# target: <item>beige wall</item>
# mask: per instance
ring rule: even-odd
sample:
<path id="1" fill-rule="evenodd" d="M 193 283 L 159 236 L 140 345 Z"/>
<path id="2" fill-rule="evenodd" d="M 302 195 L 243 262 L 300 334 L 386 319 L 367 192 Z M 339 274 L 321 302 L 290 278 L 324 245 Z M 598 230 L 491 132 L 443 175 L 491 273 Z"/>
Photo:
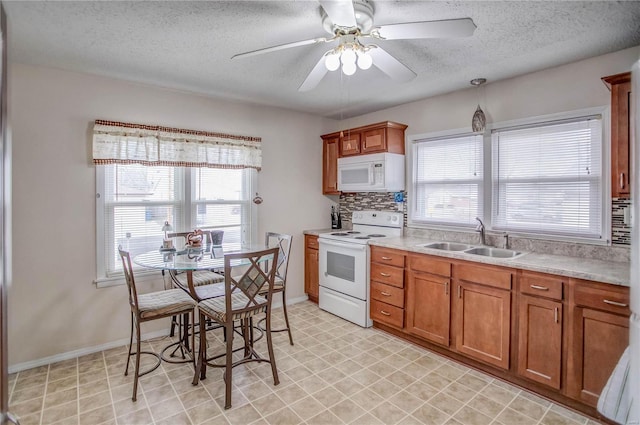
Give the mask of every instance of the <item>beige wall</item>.
<path id="1" fill-rule="evenodd" d="M 476 108 L 479 94 L 482 108 L 486 114 L 487 122 L 497 122 L 607 105 L 610 101 L 610 93 L 600 79 L 604 76 L 630 71 L 632 64 L 640 58 L 640 45 L 636 47 L 589 59 L 505 80 L 487 83 L 477 94 L 475 87 L 468 89 L 422 100 L 338 122 L 332 130 L 339 130 L 346 126 L 351 128 L 370 123 L 388 120 L 401 122 L 408 125 L 406 135 L 413 135 L 468 127 L 471 130 L 471 118 Z M 482 74 L 472 77 L 484 77 Z"/>
<path id="2" fill-rule="evenodd" d="M 285 110 L 223 101 L 110 79 L 50 69 L 16 64 L 10 67 L 10 93 L 9 106 L 13 145 L 13 283 L 9 293 L 9 362 L 10 366 L 128 338 L 129 317 L 125 286 L 97 289 L 92 282 L 96 278 L 95 229 L 95 174 L 91 159 L 91 131 L 93 120 L 97 118 L 163 125 L 261 137 L 263 144 L 263 169 L 258 176 L 258 188 L 264 201 L 258 208 L 258 235 L 268 230 L 294 234 L 288 281 L 289 299 L 303 297 L 303 229 L 327 227 L 331 199 L 321 195 L 321 161 L 322 143 L 318 136 L 325 132 L 329 122 L 318 117 Z M 160 282 L 144 284 L 142 290 L 159 289 Z M 149 323 L 142 331 L 152 332 L 160 328 Z"/>

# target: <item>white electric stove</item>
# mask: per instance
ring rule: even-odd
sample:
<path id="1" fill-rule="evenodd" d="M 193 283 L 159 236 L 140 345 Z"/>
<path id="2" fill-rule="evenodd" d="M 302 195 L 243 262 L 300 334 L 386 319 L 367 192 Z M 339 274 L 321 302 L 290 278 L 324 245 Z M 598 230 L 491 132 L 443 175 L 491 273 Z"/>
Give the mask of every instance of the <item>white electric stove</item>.
<path id="1" fill-rule="evenodd" d="M 352 216 L 353 230 L 341 230 L 319 235 L 319 279 L 320 283 L 319 298 L 319 307 L 324 310 L 364 327 L 370 327 L 372 323 L 369 314 L 369 251 L 368 242 L 375 239 L 403 236 L 403 214 L 399 212 L 379 211 L 355 211 Z"/>

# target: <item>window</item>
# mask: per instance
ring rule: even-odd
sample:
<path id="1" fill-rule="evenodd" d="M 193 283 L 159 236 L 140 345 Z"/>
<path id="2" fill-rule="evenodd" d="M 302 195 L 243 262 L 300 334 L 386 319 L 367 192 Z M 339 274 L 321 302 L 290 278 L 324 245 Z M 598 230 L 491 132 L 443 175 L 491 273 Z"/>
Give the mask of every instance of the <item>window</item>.
<path id="1" fill-rule="evenodd" d="M 196 228 L 224 230 L 224 244 L 252 243 L 251 212 L 251 199 L 254 192 L 252 188 L 256 173 L 255 169 L 187 168 L 182 167 L 148 166 L 137 164 L 97 165 L 97 215 L 98 237 L 98 281 L 121 276 L 122 267 L 117 251 L 119 245 L 127 247 L 133 258 L 136 254 L 160 248 L 163 237 L 162 227 L 165 221 L 169 222 L 176 231 L 185 231 Z"/>
<path id="2" fill-rule="evenodd" d="M 468 134 L 416 140 L 412 146 L 413 178 L 413 197 L 410 214 L 412 223 L 470 226 L 474 225 L 475 217 L 482 217 L 483 201 L 483 140 L 481 135 Z"/>
<path id="3" fill-rule="evenodd" d="M 510 128 L 494 129 L 492 133 L 492 184 L 493 190 L 492 229 L 548 234 L 597 239 L 602 237 L 603 222 L 602 139 L 602 125 L 600 115 L 575 119 Z"/>

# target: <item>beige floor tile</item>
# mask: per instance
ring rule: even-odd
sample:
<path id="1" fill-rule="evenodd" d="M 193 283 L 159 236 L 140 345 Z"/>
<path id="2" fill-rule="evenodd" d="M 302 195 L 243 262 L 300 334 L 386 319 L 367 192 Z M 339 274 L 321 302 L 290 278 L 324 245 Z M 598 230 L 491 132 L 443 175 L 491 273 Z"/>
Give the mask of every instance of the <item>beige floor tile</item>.
<path id="1" fill-rule="evenodd" d="M 559 414 L 552 410 L 549 410 L 542 419 L 540 423 L 546 425 L 571 425 L 582 424 L 586 423 L 586 418 L 582 419 L 581 417 L 574 417 L 577 421 L 564 415 Z"/>
<path id="2" fill-rule="evenodd" d="M 471 407 L 480 412 L 490 417 L 495 417 L 503 410 L 505 406 L 501 404 L 496 401 L 490 399 L 481 394 L 477 394 L 472 400 L 467 403 L 467 406 Z"/>
<path id="3" fill-rule="evenodd" d="M 156 404 L 149 405 L 149 410 L 153 418 L 156 422 L 167 418 L 175 415 L 175 414 L 183 412 L 185 410 L 183 405 L 178 397 L 174 397 L 169 399 L 164 400 Z M 118 417 L 122 414 L 118 412 Z"/>
<path id="4" fill-rule="evenodd" d="M 316 376 L 320 377 L 324 380 L 329 383 L 336 382 L 345 378 L 347 375 L 337 368 L 335 367 L 330 367 L 326 369 L 317 373 Z"/>
<path id="5" fill-rule="evenodd" d="M 153 420 L 150 411 L 146 408 L 144 408 L 126 415 L 117 417 L 117 423 L 120 425 L 145 425 L 152 424 Z"/>
<path id="6" fill-rule="evenodd" d="M 407 416 L 407 412 L 401 408 L 393 404 L 387 402 L 383 402 L 383 403 L 371 409 L 369 413 L 375 417 L 381 422 L 385 424 L 394 424 L 398 422 L 406 416 Z"/>
<path id="7" fill-rule="evenodd" d="M 365 414 L 357 418 L 349 424 L 352 425 L 384 425 L 386 424 L 374 416 L 370 413 L 365 413 Z"/>
<path id="8" fill-rule="evenodd" d="M 56 422 L 55 422 L 51 425 L 77 425 L 79 421 L 79 419 L 78 415 L 73 415 Z"/>
<path id="9" fill-rule="evenodd" d="M 239 389 L 245 397 L 249 400 L 254 400 L 263 397 L 273 392 L 270 387 L 261 381 L 259 381 L 245 386 Z"/>
<path id="10" fill-rule="evenodd" d="M 496 386 L 496 382 L 492 382 L 492 383 L 483 389 L 481 393 L 488 398 L 493 400 L 501 404 L 506 405 L 510 403 L 517 395 L 517 393 L 508 390 L 497 385 Z"/>
<path id="11" fill-rule="evenodd" d="M 533 425 L 539 422 L 516 411 L 509 408 L 506 408 L 498 415 L 496 419 L 502 423 L 506 425 L 510 424 Z"/>
<path id="12" fill-rule="evenodd" d="M 400 408 L 407 413 L 411 413 L 424 403 L 424 400 L 416 397 L 407 391 L 402 391 L 387 400 L 392 403 L 396 406 Z"/>
<path id="13" fill-rule="evenodd" d="M 71 402 L 44 409 L 42 417 L 42 423 L 54 423 L 63 419 L 73 416 L 77 416 L 78 412 L 78 406 L 76 401 Z"/>
<path id="14" fill-rule="evenodd" d="M 55 381 L 51 381 L 47 382 L 47 394 L 53 393 L 66 390 L 77 387 L 77 376 L 72 376 Z"/>
<path id="15" fill-rule="evenodd" d="M 207 402 L 194 406 L 187 410 L 187 414 L 190 416 L 191 422 L 195 425 L 199 425 L 210 420 L 210 419 L 222 416 L 222 411 L 212 399 L 211 401 Z"/>
<path id="16" fill-rule="evenodd" d="M 109 391 L 104 391 L 79 399 L 79 410 L 81 414 L 104 406 L 112 406 L 112 400 L 111 395 Z"/>
<path id="17" fill-rule="evenodd" d="M 301 418 L 304 420 L 310 419 L 326 409 L 321 403 L 314 398 L 309 396 L 291 405 L 290 408 Z"/>
<path id="18" fill-rule="evenodd" d="M 245 404 L 245 405 L 233 408 L 228 410 L 224 410 L 223 413 L 229 422 L 234 425 L 241 425 L 248 424 L 257 420 L 261 418 L 260 413 L 250 404 Z"/>
<path id="19" fill-rule="evenodd" d="M 343 421 L 347 423 L 352 421 L 365 413 L 365 410 L 360 407 L 354 402 L 352 400 L 346 399 L 337 404 L 329 409 L 332 413 Z"/>
<path id="20" fill-rule="evenodd" d="M 381 376 L 376 373 L 370 369 L 366 368 L 367 369 L 363 368 L 350 376 L 350 378 L 354 380 L 359 383 L 365 387 L 369 386 L 381 379 Z"/>
<path id="21" fill-rule="evenodd" d="M 423 381 L 417 381 L 406 387 L 406 391 L 423 401 L 426 401 L 432 397 L 440 391 L 428 384 Z"/>
<path id="22" fill-rule="evenodd" d="M 28 375 L 24 377 L 20 376 L 22 372 L 19 374 L 13 389 L 15 391 L 20 391 L 30 387 L 39 386 L 44 386 L 47 381 L 47 373 L 35 375 Z"/>
<path id="23" fill-rule="evenodd" d="M 74 388 L 53 393 L 47 393 L 45 397 L 44 408 L 46 409 L 73 401 L 77 401 L 78 397 L 78 389 L 74 387 Z"/>
<path id="24" fill-rule="evenodd" d="M 454 381 L 445 377 L 434 372 L 431 372 L 424 377 L 419 381 L 421 381 L 439 390 L 442 390 Z"/>
<path id="25" fill-rule="evenodd" d="M 573 411 L 556 404 L 552 404 L 550 410 L 551 411 L 557 413 L 570 419 L 574 421 L 582 424 L 586 422 L 587 418 Z"/>
<path id="26" fill-rule="evenodd" d="M 489 381 L 481 379 L 477 377 L 470 373 L 467 373 L 455 381 L 477 392 L 481 391 L 485 387 L 489 384 Z"/>
<path id="27" fill-rule="evenodd" d="M 365 410 L 369 410 L 376 406 L 384 401 L 384 398 L 379 395 L 369 388 L 366 388 L 354 394 L 350 397 L 353 401 Z"/>
<path id="28" fill-rule="evenodd" d="M 179 397 L 186 411 L 193 407 L 200 404 L 207 402 L 214 404 L 213 398 L 211 396 L 204 387 L 200 386 L 198 387 L 192 387 L 195 389 L 186 393 L 180 394 Z"/>
<path id="29" fill-rule="evenodd" d="M 161 387 L 160 387 L 149 390 L 143 392 L 146 400 L 149 405 L 158 403 L 158 402 L 172 398 L 178 396 L 171 385 L 166 385 Z"/>
<path id="30" fill-rule="evenodd" d="M 403 370 L 399 370 L 391 374 L 386 377 L 387 380 L 395 384 L 401 388 L 404 388 L 411 384 L 417 380 L 417 378 L 407 373 L 405 373 L 403 368 Z"/>
<path id="31" fill-rule="evenodd" d="M 324 411 L 310 419 L 305 422 L 309 425 L 339 425 L 345 423 L 341 419 L 336 416 L 329 410 L 324 410 Z"/>
<path id="32" fill-rule="evenodd" d="M 232 390 L 231 399 L 230 403 L 231 403 L 232 408 L 238 408 L 246 405 L 251 402 L 238 390 Z M 222 409 L 224 409 L 226 404 L 225 395 L 219 396 L 221 397 L 214 398 L 214 400 L 218 406 Z"/>
<path id="33" fill-rule="evenodd" d="M 444 424 L 448 418 L 449 415 L 436 408 L 428 403 L 425 403 L 413 412 L 412 416 L 417 419 L 420 423 L 432 425 L 437 425 Z"/>
<path id="34" fill-rule="evenodd" d="M 429 404 L 446 413 L 449 415 L 452 415 L 460 409 L 464 404 L 458 400 L 444 393 L 439 393 L 428 401 Z"/>
<path id="35" fill-rule="evenodd" d="M 252 400 L 251 403 L 254 407 L 263 417 L 268 415 L 286 406 L 286 405 L 276 394 L 272 393 L 267 395 L 256 400 Z"/>
<path id="36" fill-rule="evenodd" d="M 424 425 L 424 423 L 413 416 L 409 415 L 402 419 L 398 424 L 399 425 Z"/>
<path id="37" fill-rule="evenodd" d="M 326 408 L 328 408 L 338 403 L 344 399 L 346 396 L 332 386 L 329 386 L 313 393 L 312 396 L 318 401 Z"/>
<path id="38" fill-rule="evenodd" d="M 384 399 L 391 397 L 401 391 L 401 388 L 391 382 L 385 378 L 383 378 L 368 388 L 373 391 Z"/>
<path id="39" fill-rule="evenodd" d="M 275 392 L 286 404 L 292 404 L 301 399 L 309 395 L 308 393 L 296 384 L 293 384 L 288 386 L 276 389 Z"/>
<path id="40" fill-rule="evenodd" d="M 43 397 L 45 390 L 45 385 L 36 385 L 38 386 L 28 387 L 20 391 L 14 391 L 11 395 L 9 402 L 12 404 L 21 403 L 30 400 Z"/>
<path id="41" fill-rule="evenodd" d="M 476 394 L 476 392 L 469 388 L 457 382 L 453 382 L 442 391 L 452 397 L 458 400 L 463 403 L 466 403 L 472 399 Z"/>
<path id="42" fill-rule="evenodd" d="M 18 419 L 20 423 L 20 425 L 40 425 L 41 423 L 41 413 L 34 413 L 36 414 L 32 414 L 24 416 L 18 416 Z"/>
<path id="43" fill-rule="evenodd" d="M 9 405 L 9 410 L 15 415 L 19 417 L 26 416 L 42 410 L 43 406 L 43 396 L 35 399 Z"/>
<path id="44" fill-rule="evenodd" d="M 74 377 L 72 378 L 77 378 L 78 372 L 77 365 L 72 365 L 74 366 L 66 367 L 62 368 L 62 367 L 54 369 L 53 368 L 49 371 L 48 378 L 49 382 L 56 381 L 62 379 L 69 378 Z"/>
<path id="45" fill-rule="evenodd" d="M 350 377 L 347 377 L 333 384 L 334 387 L 347 396 L 354 393 L 359 391 L 365 387 L 355 380 Z M 379 385 L 375 384 L 372 388 L 378 387 Z"/>
<path id="46" fill-rule="evenodd" d="M 303 423 L 302 419 L 293 411 L 289 408 L 285 407 L 265 417 L 265 421 L 269 424 L 276 425 L 295 425 Z"/>
<path id="47" fill-rule="evenodd" d="M 510 408 L 535 420 L 539 420 L 543 417 L 547 410 L 547 408 L 541 405 L 529 400 L 525 398 L 521 395 L 519 395 L 509 404 L 509 408 Z"/>
<path id="48" fill-rule="evenodd" d="M 192 425 L 190 418 L 186 412 L 182 412 L 173 416 L 157 421 L 159 420 L 154 421 L 156 425 Z"/>
<path id="49" fill-rule="evenodd" d="M 492 422 L 492 418 L 468 406 L 464 406 L 452 417 L 460 423 L 466 425 L 488 425 Z"/>

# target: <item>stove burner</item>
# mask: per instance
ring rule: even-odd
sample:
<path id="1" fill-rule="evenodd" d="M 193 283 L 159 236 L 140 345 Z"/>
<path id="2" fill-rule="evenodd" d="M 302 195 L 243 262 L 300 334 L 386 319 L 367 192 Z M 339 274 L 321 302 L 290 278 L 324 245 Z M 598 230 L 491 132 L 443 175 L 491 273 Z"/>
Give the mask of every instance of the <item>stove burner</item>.
<path id="1" fill-rule="evenodd" d="M 355 239 L 370 239 L 370 236 L 357 236 L 355 237 L 353 238 Z"/>
<path id="2" fill-rule="evenodd" d="M 384 237 L 387 235 L 381 234 L 369 234 L 368 237 Z"/>
<path id="3" fill-rule="evenodd" d="M 336 236 L 348 236 L 348 233 L 341 232 L 337 232 L 335 233 L 331 233 L 331 235 Z"/>
<path id="4" fill-rule="evenodd" d="M 346 233 L 351 234 L 359 234 L 362 232 L 356 231 L 349 231 Z"/>

